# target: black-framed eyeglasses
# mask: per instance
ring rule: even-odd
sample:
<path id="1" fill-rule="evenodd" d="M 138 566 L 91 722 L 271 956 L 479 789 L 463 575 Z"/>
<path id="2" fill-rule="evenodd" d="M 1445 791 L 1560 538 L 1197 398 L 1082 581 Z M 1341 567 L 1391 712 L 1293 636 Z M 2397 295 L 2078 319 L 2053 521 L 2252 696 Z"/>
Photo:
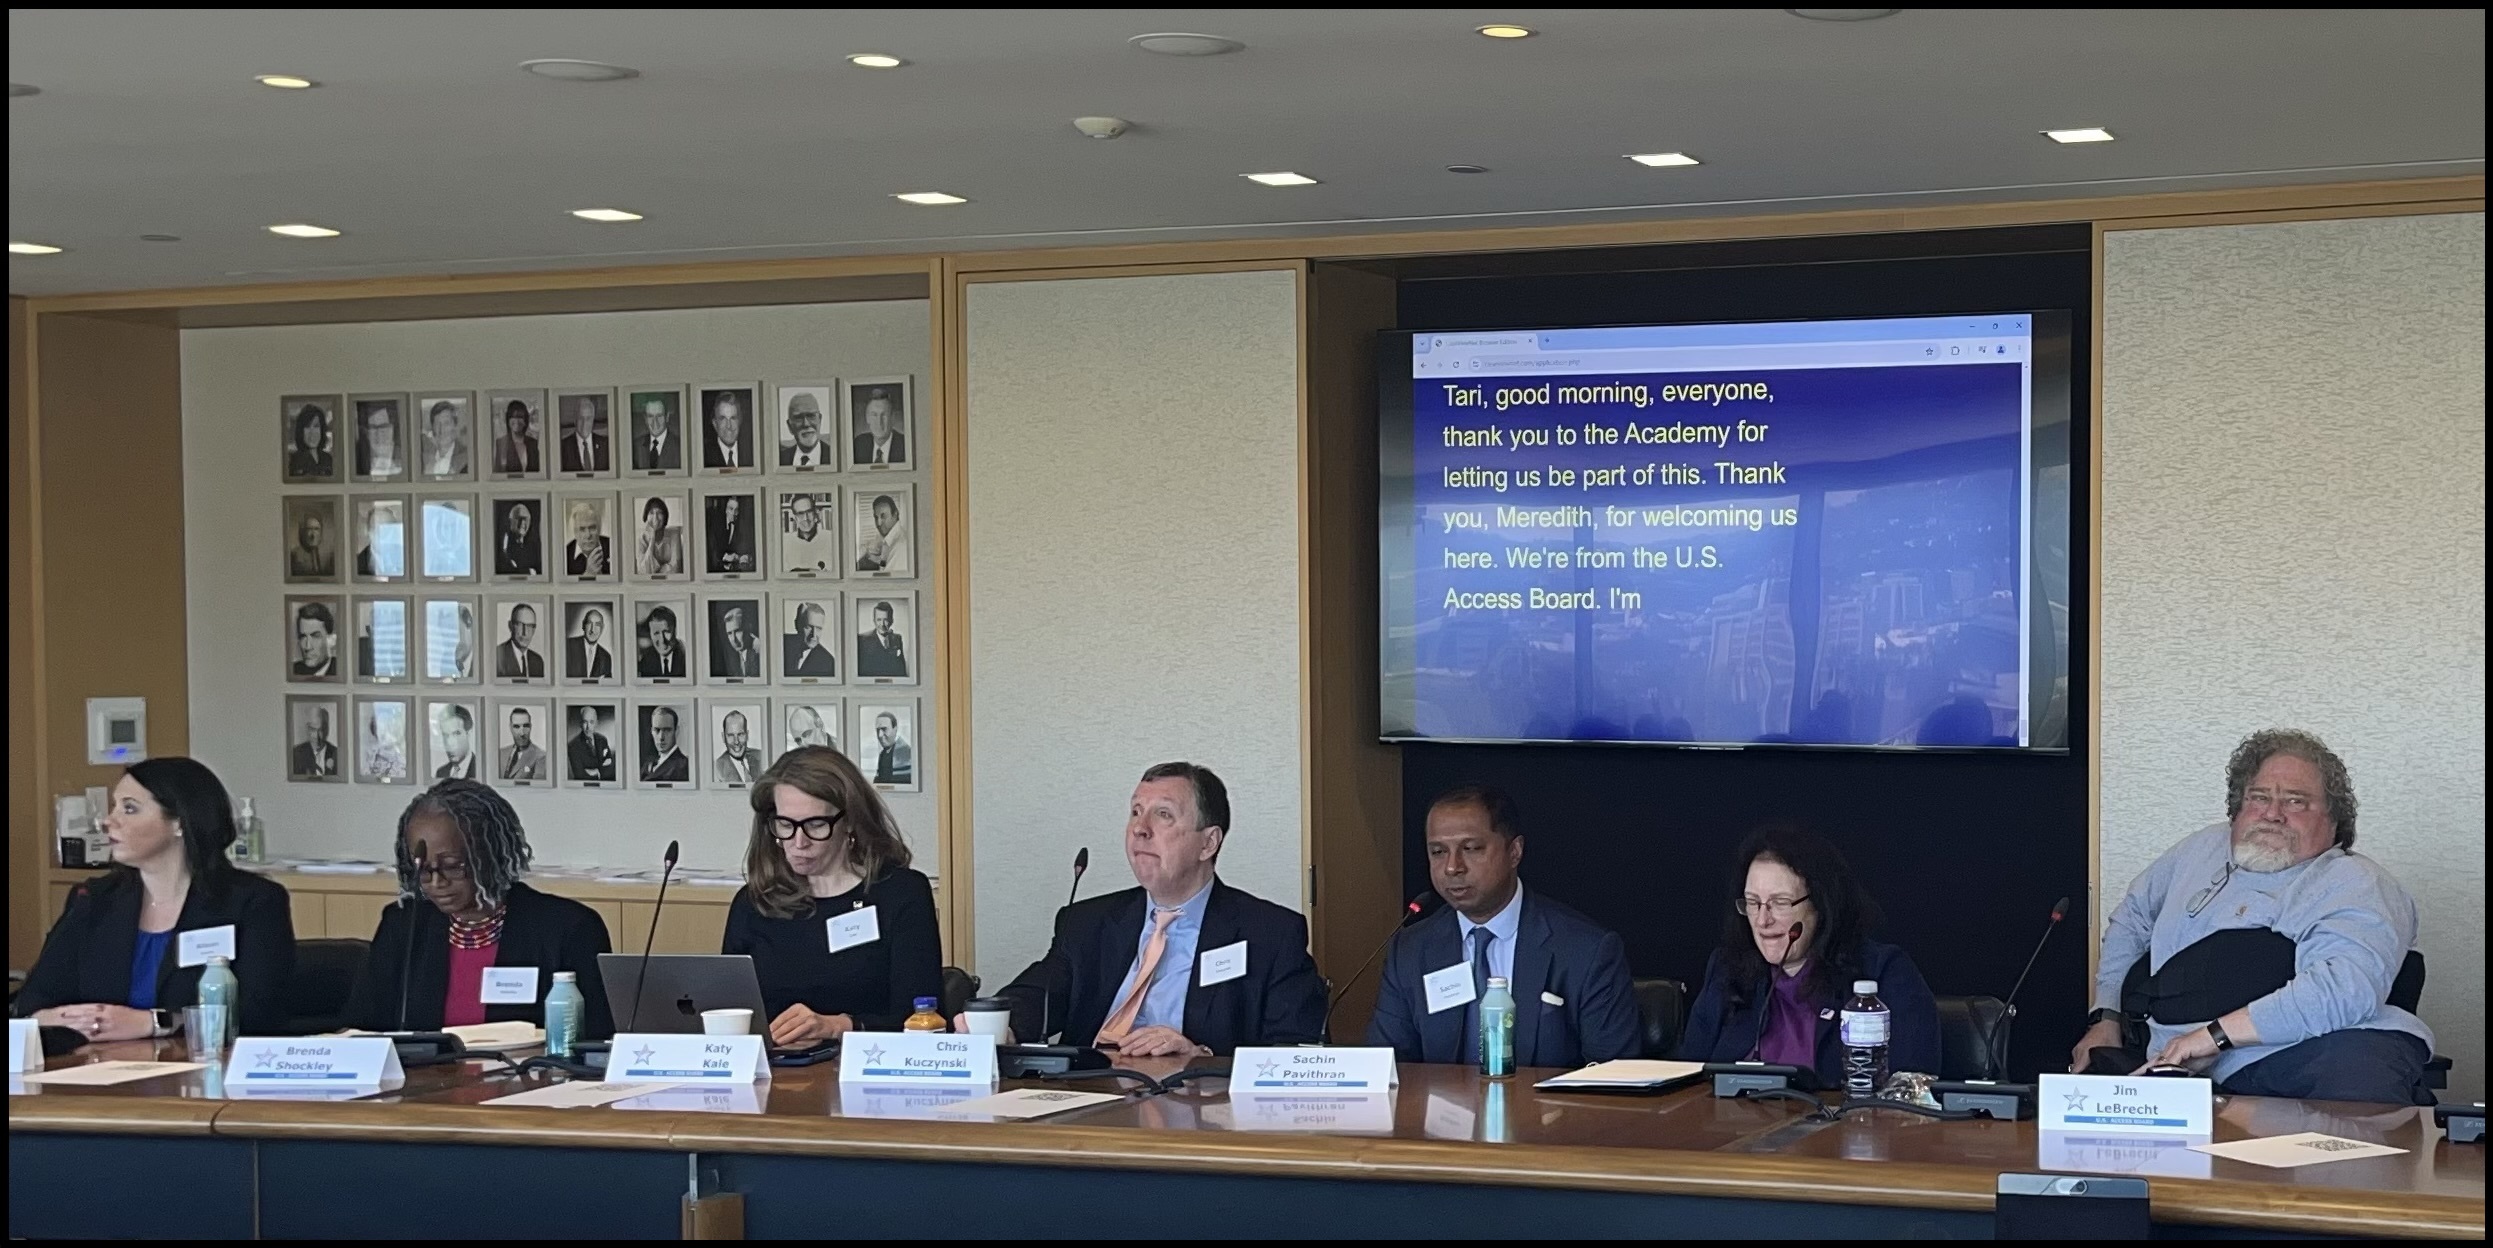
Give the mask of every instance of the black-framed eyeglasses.
<path id="1" fill-rule="evenodd" d="M 789 841 L 801 834 L 809 841 L 821 842 L 831 839 L 836 823 L 845 813 L 835 811 L 832 815 L 795 820 L 773 815 L 770 821 L 774 836 L 781 841 Z"/>
<path id="2" fill-rule="evenodd" d="M 1762 913 L 1770 913 L 1778 919 L 1787 919 L 1802 905 L 1811 900 L 1808 895 L 1793 898 L 1778 897 L 1762 899 L 1744 896 L 1732 899 L 1732 907 L 1735 914 L 1753 918 Z"/>
<path id="3" fill-rule="evenodd" d="M 436 876 L 445 881 L 455 881 L 467 879 L 470 874 L 469 865 L 462 861 L 438 861 L 428 864 L 420 862 L 415 864 L 415 872 L 419 880 Z"/>

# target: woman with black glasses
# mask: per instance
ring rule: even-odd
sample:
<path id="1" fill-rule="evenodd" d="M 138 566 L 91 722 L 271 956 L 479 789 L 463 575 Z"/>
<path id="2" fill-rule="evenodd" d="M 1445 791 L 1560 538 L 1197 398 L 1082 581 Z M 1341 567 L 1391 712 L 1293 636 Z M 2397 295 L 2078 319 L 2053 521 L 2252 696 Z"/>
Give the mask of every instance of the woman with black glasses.
<path id="1" fill-rule="evenodd" d="M 1814 1069 L 1822 1087 L 1842 1087 L 1842 1057 L 1836 1014 L 1857 980 L 1871 980 L 1890 1013 L 1889 1069 L 1937 1074 L 1940 1049 L 1936 1000 L 1911 958 L 1899 947 L 1867 939 L 1875 910 L 1838 850 L 1820 835 L 1777 824 L 1754 832 L 1739 848 L 1721 945 L 1710 958 L 1702 989 L 1690 1009 L 1678 1056 L 1685 1060 L 1720 1062 L 1749 1060 Z"/>
<path id="2" fill-rule="evenodd" d="M 939 996 L 941 977 L 940 937 L 930 882 L 914 869 L 888 810 L 851 760 L 835 748 L 812 745 L 789 751 L 759 777 L 750 793 L 754 815 L 745 864 L 747 882 L 730 904 L 721 952 L 752 956 L 768 1014 L 768 1043 L 779 1048 L 812 1048 L 852 1030 L 896 1031 L 912 1012 L 915 998 Z"/>
<path id="3" fill-rule="evenodd" d="M 579 1039 L 603 1039 L 614 1030 L 596 959 L 612 947 L 603 918 L 580 901 L 541 892 L 520 881 L 532 854 L 516 811 L 499 792 L 474 780 L 441 781 L 415 798 L 400 819 L 395 856 L 400 899 L 383 913 L 345 1011 L 346 1025 L 362 1029 L 433 1031 L 446 1026 L 513 1021 L 544 1025 L 544 1001 L 558 971 L 573 972 L 584 1000 Z"/>

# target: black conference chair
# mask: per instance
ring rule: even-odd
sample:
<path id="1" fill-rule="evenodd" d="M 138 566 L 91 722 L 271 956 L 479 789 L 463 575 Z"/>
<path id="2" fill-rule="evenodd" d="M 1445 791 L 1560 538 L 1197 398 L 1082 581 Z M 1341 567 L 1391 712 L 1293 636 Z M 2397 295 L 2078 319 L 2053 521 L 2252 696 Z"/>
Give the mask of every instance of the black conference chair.
<path id="1" fill-rule="evenodd" d="M 295 970 L 284 995 L 287 1034 L 306 1035 L 335 1031 L 344 1026 L 343 1012 L 353 985 L 367 958 L 370 942 L 359 938 L 316 938 L 297 941 Z"/>
<path id="2" fill-rule="evenodd" d="M 1997 997 L 1982 995 L 1959 996 L 1941 995 L 1936 997 L 1941 1047 L 1939 1078 L 1946 1080 L 1996 1080 L 2004 1077 L 2012 1016 L 2009 1006 Z"/>
<path id="3" fill-rule="evenodd" d="M 1635 979 L 1632 986 L 1639 1012 L 1642 1055 L 1650 1059 L 1668 1059 L 1676 1049 L 1683 1031 L 1687 1006 L 1687 989 L 1684 983 L 1673 978 Z"/>
<path id="4" fill-rule="evenodd" d="M 965 1011 L 969 1001 L 978 995 L 982 980 L 958 967 L 946 966 L 941 969 L 940 1007 L 943 1018 L 950 1019 Z"/>
<path id="5" fill-rule="evenodd" d="M 2410 949 L 2405 956 L 2387 996 L 2388 1005 L 2414 1013 L 2419 1012 L 2421 995 L 2427 976 L 2425 960 L 2420 951 Z M 2452 1061 L 2445 1056 L 2435 1055 L 2428 1061 L 2423 1078 L 2424 1086 L 2433 1089 L 2446 1089 Z"/>

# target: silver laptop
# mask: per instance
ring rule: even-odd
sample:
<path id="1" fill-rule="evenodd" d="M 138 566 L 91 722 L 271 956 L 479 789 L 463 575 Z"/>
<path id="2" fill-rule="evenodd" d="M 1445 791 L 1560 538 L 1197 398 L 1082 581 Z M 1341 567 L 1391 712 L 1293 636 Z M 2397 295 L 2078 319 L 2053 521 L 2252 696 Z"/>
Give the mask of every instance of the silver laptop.
<path id="1" fill-rule="evenodd" d="M 598 955 L 598 966 L 617 1033 L 700 1033 L 702 1010 L 746 1007 L 753 1011 L 755 1032 L 763 1032 L 769 1024 L 752 959 L 749 955 L 672 954 L 648 956 L 645 979 L 640 955 L 606 953 Z"/>

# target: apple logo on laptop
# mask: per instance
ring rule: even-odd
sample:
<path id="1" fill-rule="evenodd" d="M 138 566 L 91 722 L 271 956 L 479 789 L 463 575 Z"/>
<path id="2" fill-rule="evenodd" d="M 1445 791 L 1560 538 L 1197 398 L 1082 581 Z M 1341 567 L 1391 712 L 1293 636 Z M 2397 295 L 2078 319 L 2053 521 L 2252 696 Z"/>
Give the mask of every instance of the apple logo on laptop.
<path id="1" fill-rule="evenodd" d="M 676 1011 L 687 1017 L 696 1017 L 698 1013 L 693 998 L 687 994 L 679 997 L 675 1004 Z"/>

